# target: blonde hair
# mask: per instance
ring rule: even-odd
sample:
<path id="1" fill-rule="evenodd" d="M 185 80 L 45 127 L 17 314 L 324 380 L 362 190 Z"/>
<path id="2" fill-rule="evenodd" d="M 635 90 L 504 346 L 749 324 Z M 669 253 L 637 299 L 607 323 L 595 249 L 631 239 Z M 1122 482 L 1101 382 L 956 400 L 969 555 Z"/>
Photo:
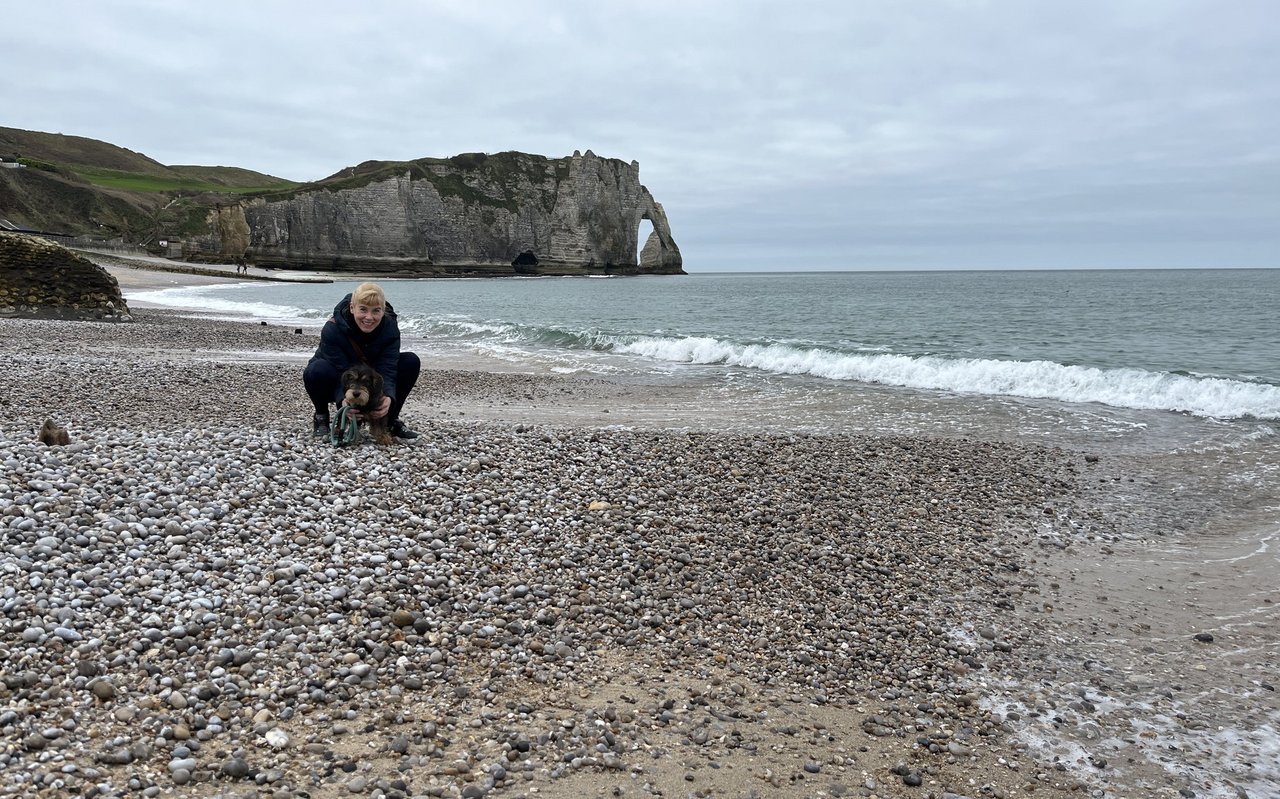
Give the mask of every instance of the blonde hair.
<path id="1" fill-rule="evenodd" d="M 370 282 L 366 282 L 357 286 L 352 294 L 351 303 L 375 307 L 381 307 L 385 308 L 386 304 L 385 294 L 382 288 L 378 284 Z"/>

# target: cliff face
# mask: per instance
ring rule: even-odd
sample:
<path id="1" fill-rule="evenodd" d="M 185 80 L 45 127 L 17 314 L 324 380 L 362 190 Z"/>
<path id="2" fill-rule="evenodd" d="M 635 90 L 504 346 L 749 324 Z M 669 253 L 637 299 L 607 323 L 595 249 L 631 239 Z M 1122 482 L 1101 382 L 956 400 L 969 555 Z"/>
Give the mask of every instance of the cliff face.
<path id="1" fill-rule="evenodd" d="M 129 312 L 115 278 L 103 269 L 70 250 L 39 237 L 0 231 L 0 315 L 48 318 L 109 320 L 129 320 Z"/>
<path id="2" fill-rule="evenodd" d="M 395 164 L 368 163 L 286 195 L 248 201 L 210 214 L 211 235 L 191 242 L 200 254 L 243 255 L 257 265 L 433 275 L 576 274 L 682 274 L 682 260 L 662 208 L 639 181 L 639 164 L 601 158 L 590 152 L 556 160 L 522 153 L 476 154 Z M 648 219 L 654 228 L 637 259 L 639 225 Z M 240 214 L 248 231 L 247 248 L 241 242 Z"/>

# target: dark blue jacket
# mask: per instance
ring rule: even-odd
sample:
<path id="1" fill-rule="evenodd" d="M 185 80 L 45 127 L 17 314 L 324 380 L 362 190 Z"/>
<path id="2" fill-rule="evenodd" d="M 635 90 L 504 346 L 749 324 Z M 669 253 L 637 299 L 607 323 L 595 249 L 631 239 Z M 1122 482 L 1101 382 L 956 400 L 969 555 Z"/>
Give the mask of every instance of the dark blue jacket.
<path id="1" fill-rule="evenodd" d="M 396 396 L 396 383 L 401 341 L 396 315 L 390 303 L 386 304 L 383 319 L 372 333 L 365 335 L 357 326 L 350 310 L 351 294 L 347 294 L 335 307 L 333 315 L 323 326 L 320 343 L 311 360 L 327 360 L 340 374 L 355 363 L 365 362 L 383 377 L 385 394 L 394 400 Z M 335 400 L 341 405 L 343 389 L 340 383 L 335 390 Z"/>

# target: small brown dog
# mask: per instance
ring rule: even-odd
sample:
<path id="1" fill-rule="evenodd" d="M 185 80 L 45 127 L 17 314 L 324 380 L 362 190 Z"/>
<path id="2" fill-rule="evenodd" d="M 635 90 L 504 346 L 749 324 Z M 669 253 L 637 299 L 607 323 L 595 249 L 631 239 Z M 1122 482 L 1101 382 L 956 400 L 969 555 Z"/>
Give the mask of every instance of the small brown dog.
<path id="1" fill-rule="evenodd" d="M 368 417 L 368 411 L 380 404 L 384 396 L 382 375 L 366 364 L 356 364 L 346 370 L 342 376 L 345 404 L 349 407 L 360 412 L 360 421 L 368 424 L 369 431 L 376 443 L 389 446 L 392 442 L 387 425 L 387 416 L 376 418 Z"/>
<path id="2" fill-rule="evenodd" d="M 55 424 L 52 419 L 46 419 L 38 434 L 38 439 L 48 446 L 64 446 L 70 443 L 69 435 L 65 429 Z"/>

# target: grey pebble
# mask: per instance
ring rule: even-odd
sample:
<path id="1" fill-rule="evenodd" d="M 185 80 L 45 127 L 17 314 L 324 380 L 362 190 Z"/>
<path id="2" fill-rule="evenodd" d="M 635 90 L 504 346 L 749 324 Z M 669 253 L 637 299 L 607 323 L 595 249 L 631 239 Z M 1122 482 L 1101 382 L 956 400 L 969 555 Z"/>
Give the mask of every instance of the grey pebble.
<path id="1" fill-rule="evenodd" d="M 241 779 L 248 775 L 249 771 L 249 765 L 245 759 L 238 757 L 233 757 L 223 763 L 220 771 L 225 775 L 233 779 Z"/>
<path id="2" fill-rule="evenodd" d="M 189 772 L 194 771 L 198 765 L 196 759 L 188 757 L 181 757 L 173 759 L 169 762 L 168 767 L 171 772 L 182 770 Z"/>
<path id="3" fill-rule="evenodd" d="M 53 634 L 64 641 L 73 642 L 77 642 L 83 640 L 82 635 L 74 629 L 63 627 L 56 627 Z"/>

